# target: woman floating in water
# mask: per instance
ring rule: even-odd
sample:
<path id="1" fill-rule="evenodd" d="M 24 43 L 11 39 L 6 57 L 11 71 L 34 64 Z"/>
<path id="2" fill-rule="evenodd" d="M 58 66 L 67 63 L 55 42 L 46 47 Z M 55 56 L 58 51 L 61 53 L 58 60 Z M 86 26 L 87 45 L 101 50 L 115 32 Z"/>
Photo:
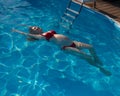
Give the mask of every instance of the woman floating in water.
<path id="1" fill-rule="evenodd" d="M 60 34 L 58 34 L 54 31 L 53 30 L 46 32 L 43 33 L 42 29 L 36 26 L 32 26 L 30 27 L 29 28 L 29 33 L 27 33 L 14 29 L 11 31 L 16 32 L 22 34 L 28 37 L 28 40 L 32 41 L 39 40 L 45 40 L 53 43 L 60 47 L 62 50 L 73 55 L 80 57 L 80 58 L 85 60 L 90 64 L 100 69 L 100 71 L 104 73 L 105 75 L 109 76 L 112 74 L 101 66 L 104 65 L 100 61 L 94 50 L 94 49 L 91 45 L 76 41 L 73 41 L 69 39 L 69 38 L 64 35 Z M 90 54 L 90 55 L 84 52 L 82 49 L 88 49 Z"/>

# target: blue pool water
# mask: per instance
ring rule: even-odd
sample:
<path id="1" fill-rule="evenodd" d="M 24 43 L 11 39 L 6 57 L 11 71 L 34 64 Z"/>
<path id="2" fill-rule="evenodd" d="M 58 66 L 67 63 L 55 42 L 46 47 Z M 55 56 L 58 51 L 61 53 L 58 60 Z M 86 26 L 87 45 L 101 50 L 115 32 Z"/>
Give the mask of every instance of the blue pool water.
<path id="1" fill-rule="evenodd" d="M 120 96 L 120 46 L 119 41 L 120 43 L 120 25 L 116 23 L 112 20 L 101 14 L 102 13 L 95 12 L 87 8 L 83 8 L 81 13 L 75 22 L 74 27 L 70 30 L 69 34 L 65 33 L 65 29 L 59 26 L 59 22 L 62 15 L 69 0 L 8 0 L 0 0 L 0 60 L 0 96 L 91 96 Z M 57 31 L 59 33 L 64 34 L 70 37 L 71 39 L 81 41 L 87 43 L 92 44 L 96 50 L 97 53 L 101 60 L 104 64 L 104 67 L 112 72 L 112 76 L 107 77 L 103 74 L 97 69 L 90 65 L 86 62 L 77 57 L 66 54 L 60 50 L 60 49 L 53 45 L 48 42 L 43 42 L 39 41 L 35 42 L 28 42 L 24 36 L 11 32 L 11 29 L 14 27 L 27 32 L 27 28 L 18 27 L 19 24 L 38 25 L 42 27 L 45 32 L 52 29 Z"/>

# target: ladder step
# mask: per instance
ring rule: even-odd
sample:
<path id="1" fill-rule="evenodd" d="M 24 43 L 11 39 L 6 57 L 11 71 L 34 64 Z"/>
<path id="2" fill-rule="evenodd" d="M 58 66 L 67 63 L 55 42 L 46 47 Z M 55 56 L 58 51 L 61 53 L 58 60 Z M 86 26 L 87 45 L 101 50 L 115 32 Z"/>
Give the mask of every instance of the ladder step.
<path id="1" fill-rule="evenodd" d="M 76 11 L 69 8 L 67 8 L 67 10 L 73 13 L 78 14 L 80 13 Z"/>
<path id="2" fill-rule="evenodd" d="M 75 16 L 70 15 L 72 14 L 64 13 L 65 15 L 72 18 L 73 19 L 75 19 Z"/>
<path id="3" fill-rule="evenodd" d="M 81 1 L 72 0 L 72 2 L 73 2 L 80 5 L 81 4 L 83 3 L 83 0 Z"/>
<path id="4" fill-rule="evenodd" d="M 63 17 L 62 18 L 63 20 L 71 24 L 72 24 L 72 21 L 70 21 L 67 19 Z"/>

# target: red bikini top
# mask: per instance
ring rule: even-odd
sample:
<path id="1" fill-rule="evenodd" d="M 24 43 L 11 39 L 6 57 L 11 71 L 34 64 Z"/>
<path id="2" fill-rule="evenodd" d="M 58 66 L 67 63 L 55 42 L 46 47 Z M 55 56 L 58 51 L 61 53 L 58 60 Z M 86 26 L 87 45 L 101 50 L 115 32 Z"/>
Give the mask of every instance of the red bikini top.
<path id="1" fill-rule="evenodd" d="M 44 35 L 41 36 L 44 36 L 46 39 L 47 40 L 49 41 L 51 37 L 52 38 L 54 35 L 55 34 L 57 33 L 53 30 L 52 30 L 48 32 Z"/>

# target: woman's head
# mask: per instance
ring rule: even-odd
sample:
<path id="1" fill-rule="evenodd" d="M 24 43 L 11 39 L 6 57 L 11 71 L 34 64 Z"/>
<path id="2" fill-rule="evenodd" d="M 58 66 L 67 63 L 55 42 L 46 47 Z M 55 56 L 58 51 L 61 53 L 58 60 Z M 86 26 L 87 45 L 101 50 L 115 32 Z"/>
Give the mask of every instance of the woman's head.
<path id="1" fill-rule="evenodd" d="M 29 33 L 31 34 L 38 35 L 43 33 L 41 28 L 40 28 L 36 26 L 32 26 L 30 27 L 29 28 Z M 37 39 L 32 37 L 28 37 L 27 40 L 32 41 L 39 40 Z"/>
<path id="2" fill-rule="evenodd" d="M 36 35 L 41 34 L 43 33 L 41 28 L 40 28 L 36 26 L 33 26 L 29 27 L 29 33 L 32 34 Z"/>

